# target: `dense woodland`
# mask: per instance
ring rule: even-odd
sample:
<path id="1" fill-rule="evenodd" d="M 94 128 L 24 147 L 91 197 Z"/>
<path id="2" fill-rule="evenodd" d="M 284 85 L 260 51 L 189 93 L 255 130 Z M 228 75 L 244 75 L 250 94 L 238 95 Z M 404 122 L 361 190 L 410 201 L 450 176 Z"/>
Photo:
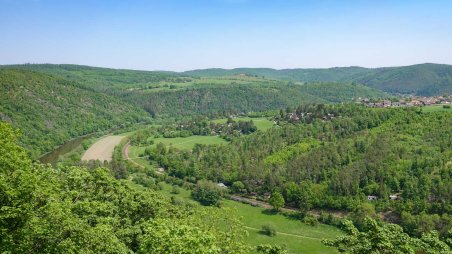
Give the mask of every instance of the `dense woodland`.
<path id="1" fill-rule="evenodd" d="M 179 151 L 161 146 L 146 151 L 151 160 L 157 161 L 168 170 L 170 174 L 193 182 L 199 179 L 209 179 L 215 182 L 223 182 L 230 186 L 239 181 L 245 186 L 238 193 L 270 193 L 276 190 L 282 193 L 287 204 L 305 211 L 315 208 L 320 209 L 347 210 L 356 214 L 357 222 L 363 213 L 375 216 L 377 212 L 386 214 L 388 220 L 399 223 L 413 235 L 419 235 L 434 228 L 445 234 L 452 226 L 452 176 L 452 166 L 450 162 L 452 158 L 452 118 L 448 112 L 423 113 L 417 109 L 370 109 L 362 106 L 350 105 L 305 105 L 288 112 L 282 111 L 278 117 L 279 127 L 234 140 L 228 146 L 214 146 L 198 145 L 191 151 Z M 368 201 L 368 196 L 375 196 L 376 200 Z M 293 115 L 297 115 L 299 120 L 293 122 Z M 395 200 L 390 200 L 390 195 L 396 196 Z"/>
<path id="2" fill-rule="evenodd" d="M 33 164 L 24 149 L 16 144 L 18 133 L 7 124 L 0 122 L 0 202 L 1 206 L 0 221 L 0 247 L 2 252 L 9 253 L 185 253 L 249 253 L 250 248 L 242 242 L 245 232 L 236 219 L 229 215 L 231 211 L 223 211 L 216 208 L 201 207 L 182 202 L 175 204 L 152 189 L 141 187 L 125 180 L 116 180 L 106 168 L 89 169 L 74 166 L 53 168 L 47 165 Z M 223 224 L 230 225 L 226 229 Z"/>

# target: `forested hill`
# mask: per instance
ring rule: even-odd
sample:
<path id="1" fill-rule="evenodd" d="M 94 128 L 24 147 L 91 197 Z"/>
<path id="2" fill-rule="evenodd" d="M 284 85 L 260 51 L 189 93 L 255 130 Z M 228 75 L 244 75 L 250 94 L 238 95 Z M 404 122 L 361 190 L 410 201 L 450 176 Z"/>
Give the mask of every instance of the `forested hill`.
<path id="1" fill-rule="evenodd" d="M 164 81 L 181 82 L 180 74 L 173 72 L 146 71 L 132 70 L 116 69 L 95 67 L 79 65 L 65 64 L 25 64 L 23 65 L 8 65 L 0 66 L 0 68 L 7 68 L 31 70 L 37 72 L 44 73 L 63 78 L 69 80 L 76 81 L 86 87 L 98 91 L 103 91 L 127 87 L 132 84 L 135 86 L 139 84 L 156 83 Z"/>
<path id="2" fill-rule="evenodd" d="M 279 70 L 264 68 L 241 68 L 228 70 L 224 69 L 211 69 L 188 71 L 183 74 L 204 77 L 238 75 L 242 74 L 262 76 L 270 78 L 295 81 L 314 82 L 318 81 L 325 82 L 356 82 L 381 90 L 392 93 L 405 93 L 430 96 L 431 95 L 440 95 L 445 93 L 449 94 L 452 93 L 452 65 L 432 64 L 420 64 L 411 66 L 378 68 L 372 69 L 357 67 L 347 67 L 323 69 L 285 69 Z"/>
<path id="3" fill-rule="evenodd" d="M 100 130 L 104 130 L 119 125 L 141 121 L 148 116 L 145 112 L 111 96 L 87 90 L 80 88 L 80 84 L 74 82 L 40 73 L 26 70 L 0 69 L 0 120 L 11 122 L 14 126 L 19 127 L 23 132 L 21 143 L 33 152 L 33 158 L 51 150 L 56 146 L 71 138 Z"/>
<path id="4" fill-rule="evenodd" d="M 371 88 L 358 84 L 345 83 L 319 82 L 306 84 L 298 82 L 240 75 L 224 77 L 191 77 L 184 73 L 122 70 L 73 65 L 26 64 L 24 65 L 4 66 L 0 68 L 19 68 L 47 74 L 63 79 L 73 81 L 84 88 L 97 92 L 103 92 L 144 109 L 153 115 L 163 115 L 180 116 L 198 114 L 223 114 L 254 111 L 272 110 L 284 107 L 295 106 L 301 103 L 323 103 L 350 102 L 358 97 L 385 98 L 390 95 L 377 89 Z"/>

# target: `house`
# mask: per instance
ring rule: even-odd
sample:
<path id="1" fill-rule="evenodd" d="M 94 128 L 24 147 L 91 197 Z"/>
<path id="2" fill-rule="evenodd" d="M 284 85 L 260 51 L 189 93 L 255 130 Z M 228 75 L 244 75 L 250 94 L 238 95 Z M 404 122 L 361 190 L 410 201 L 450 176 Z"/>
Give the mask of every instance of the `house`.
<path id="1" fill-rule="evenodd" d="M 399 194 L 393 194 L 388 197 L 392 200 L 399 200 L 400 198 Z"/>
<path id="2" fill-rule="evenodd" d="M 368 198 L 367 199 L 370 201 L 377 200 L 377 196 L 374 196 L 370 195 L 366 197 Z"/>
<path id="3" fill-rule="evenodd" d="M 227 186 L 223 183 L 218 183 L 217 186 L 221 188 L 227 188 Z"/>

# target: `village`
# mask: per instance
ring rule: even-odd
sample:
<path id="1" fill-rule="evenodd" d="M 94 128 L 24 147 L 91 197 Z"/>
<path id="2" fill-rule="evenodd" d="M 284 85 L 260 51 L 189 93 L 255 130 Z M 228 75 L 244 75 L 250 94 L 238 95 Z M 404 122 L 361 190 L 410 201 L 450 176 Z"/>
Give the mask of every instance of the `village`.
<path id="1" fill-rule="evenodd" d="M 418 106 L 441 105 L 450 105 L 452 102 L 452 94 L 447 96 L 443 96 L 425 97 L 416 96 L 402 97 L 397 99 L 385 100 L 375 100 L 367 98 L 363 98 L 359 97 L 356 102 L 371 107 L 381 108 L 390 107 L 405 107 Z"/>

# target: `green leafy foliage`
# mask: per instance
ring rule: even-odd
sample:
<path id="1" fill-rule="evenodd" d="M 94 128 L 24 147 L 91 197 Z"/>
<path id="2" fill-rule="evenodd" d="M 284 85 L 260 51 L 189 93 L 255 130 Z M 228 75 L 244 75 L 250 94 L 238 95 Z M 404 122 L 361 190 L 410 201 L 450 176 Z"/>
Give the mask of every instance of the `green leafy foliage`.
<path id="1" fill-rule="evenodd" d="M 201 204 L 209 206 L 211 205 L 215 206 L 219 205 L 222 195 L 222 191 L 215 183 L 205 180 L 199 180 L 195 188 L 192 192 L 192 195 L 193 199 L 199 201 Z"/>
<path id="2" fill-rule="evenodd" d="M 25 150 L 16 144 L 18 134 L 8 124 L 0 123 L 0 244 L 2 252 L 11 253 L 217 253 L 249 253 L 249 248 L 242 243 L 246 232 L 235 218 L 229 216 L 229 211 L 190 206 L 183 204 L 173 205 L 170 200 L 158 193 L 138 186 L 126 180 L 115 180 L 107 168 L 96 168 L 91 170 L 81 167 L 60 167 L 54 168 L 37 163 L 32 164 Z"/>
<path id="3" fill-rule="evenodd" d="M 283 207 L 285 203 L 284 198 L 280 192 L 276 191 L 274 192 L 273 192 L 269 200 L 269 204 L 272 205 L 274 209 L 278 211 Z"/>
<path id="4" fill-rule="evenodd" d="M 351 212 L 351 217 L 361 229 L 364 216 L 374 216 L 379 213 L 386 213 L 388 217 L 392 216 L 410 235 L 420 237 L 422 233 L 437 229 L 442 236 L 452 227 L 450 186 L 452 180 L 450 176 L 452 152 L 450 140 L 452 121 L 449 112 L 438 112 L 424 113 L 413 108 L 399 109 L 374 109 L 356 105 L 303 105 L 277 117 L 279 127 L 270 129 L 264 133 L 257 132 L 240 138 L 222 146 L 207 146 L 199 145 L 186 152 L 171 151 L 159 156 L 157 162 L 169 170 L 170 174 L 183 178 L 209 179 L 216 182 L 223 182 L 230 186 L 239 180 L 245 188 L 230 188 L 237 193 L 253 193 L 264 196 L 275 191 L 280 191 L 287 205 L 298 208 L 303 214 L 313 208 L 324 209 L 345 210 Z M 367 196 L 373 196 L 377 199 L 369 201 Z M 300 119 L 294 122 L 294 114 Z"/>
<path id="5" fill-rule="evenodd" d="M 366 229 L 362 231 L 357 230 L 353 225 L 351 221 L 346 221 L 344 225 L 345 236 L 341 236 L 334 240 L 324 240 L 324 242 L 327 246 L 336 247 L 338 251 L 352 254 L 369 253 L 375 253 L 412 254 L 416 253 L 412 247 L 412 240 L 407 234 L 403 232 L 402 228 L 394 224 L 386 224 L 380 225 L 374 220 L 370 219 L 366 219 Z"/>

